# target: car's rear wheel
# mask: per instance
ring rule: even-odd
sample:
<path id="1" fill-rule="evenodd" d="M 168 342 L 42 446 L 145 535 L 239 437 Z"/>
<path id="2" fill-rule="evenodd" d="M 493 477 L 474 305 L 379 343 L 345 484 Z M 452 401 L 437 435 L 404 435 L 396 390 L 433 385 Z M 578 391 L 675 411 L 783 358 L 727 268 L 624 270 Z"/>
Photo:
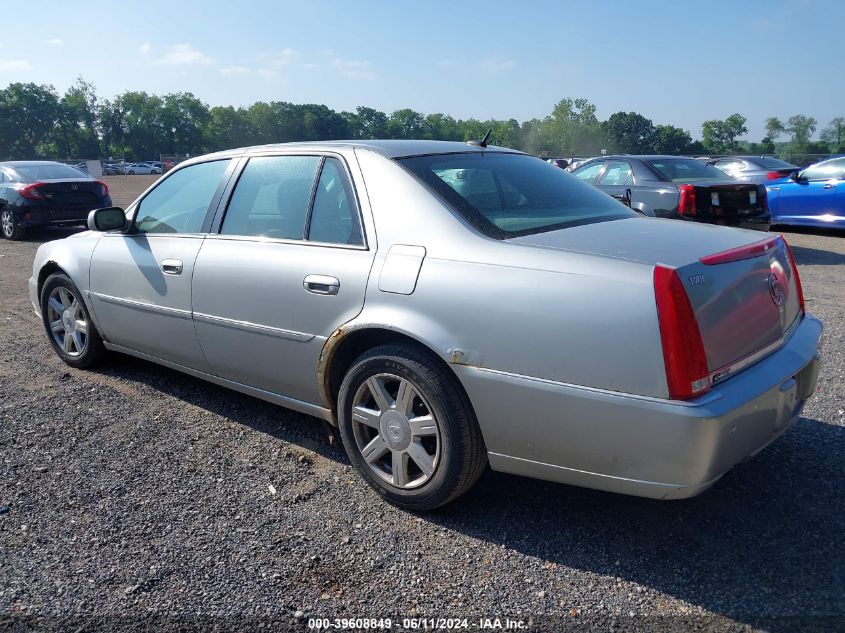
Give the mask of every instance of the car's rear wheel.
<path id="1" fill-rule="evenodd" d="M 12 211 L 8 209 L 3 209 L 0 213 L 0 233 L 5 239 L 14 240 L 19 240 L 23 238 L 25 234 L 25 228 L 20 226 L 17 222 Z"/>
<path id="2" fill-rule="evenodd" d="M 456 378 L 431 354 L 407 345 L 393 344 L 378 347 L 362 355 L 348 371 L 341 385 L 338 402 L 340 432 L 349 458 L 367 482 L 389 501 L 404 508 L 417 511 L 428 510 L 444 505 L 469 489 L 486 467 L 486 452 L 480 430 L 469 402 Z"/>
<path id="3" fill-rule="evenodd" d="M 55 273 L 47 278 L 41 291 L 41 305 L 42 319 L 50 341 L 54 349 L 62 360 L 70 366 L 81 368 L 92 366 L 101 360 L 106 353 L 102 339 L 92 321 L 78 289 L 69 277 L 61 273 Z"/>

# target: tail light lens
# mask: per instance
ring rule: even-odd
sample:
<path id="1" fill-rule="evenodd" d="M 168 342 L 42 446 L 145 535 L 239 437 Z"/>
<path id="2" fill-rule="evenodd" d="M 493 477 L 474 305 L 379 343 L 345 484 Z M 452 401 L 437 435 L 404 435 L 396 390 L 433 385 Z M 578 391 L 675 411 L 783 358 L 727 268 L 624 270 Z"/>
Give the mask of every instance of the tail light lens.
<path id="1" fill-rule="evenodd" d="M 797 266 L 791 249 L 785 239 L 779 238 L 783 241 L 790 263 L 794 277 L 802 317 L 806 314 L 803 290 Z"/>
<path id="2" fill-rule="evenodd" d="M 32 200 L 44 200 L 45 198 L 37 189 L 45 183 L 38 182 L 36 183 L 29 184 L 21 188 L 18 192 L 21 197 Z"/>
<path id="3" fill-rule="evenodd" d="M 689 399 L 702 395 L 711 389 L 711 381 L 699 326 L 688 297 L 680 279 L 673 269 L 657 265 L 654 270 L 654 286 L 667 382 L 670 399 Z"/>
<path id="4" fill-rule="evenodd" d="M 767 172 L 767 179 L 770 180 L 775 180 L 779 179 L 783 177 L 781 173 L 776 171 L 769 171 L 771 172 Z"/>
<path id="5" fill-rule="evenodd" d="M 102 190 L 101 195 L 104 197 L 109 195 L 109 188 L 107 184 L 105 182 L 98 180 L 97 182 L 102 188 Z"/>
<path id="6" fill-rule="evenodd" d="M 679 185 L 680 199 L 679 197 L 678 214 L 685 216 L 696 216 L 696 199 L 694 186 L 687 184 Z"/>

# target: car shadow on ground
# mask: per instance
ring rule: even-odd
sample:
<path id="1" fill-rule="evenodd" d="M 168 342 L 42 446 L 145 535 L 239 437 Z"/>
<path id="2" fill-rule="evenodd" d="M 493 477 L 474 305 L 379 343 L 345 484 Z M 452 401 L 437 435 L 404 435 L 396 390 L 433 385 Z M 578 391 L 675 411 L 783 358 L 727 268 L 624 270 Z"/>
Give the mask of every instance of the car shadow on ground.
<path id="1" fill-rule="evenodd" d="M 840 265 L 845 264 L 845 254 L 839 253 L 832 251 L 801 246 L 790 246 L 791 249 L 799 265 Z"/>
<path id="2" fill-rule="evenodd" d="M 714 612 L 774 632 L 812 629 L 829 630 L 845 624 L 845 467 L 845 427 L 803 417 L 780 439 L 748 463 L 736 467 L 707 492 L 690 500 L 666 502 L 624 496 L 523 478 L 488 471 L 471 491 L 450 506 L 423 516 L 428 522 L 547 562 L 634 582 Z M 141 360 L 118 355 L 97 372 L 150 387 L 282 441 L 303 447 L 341 464 L 350 465 L 338 440 L 329 442 L 330 427 L 320 421 Z"/>

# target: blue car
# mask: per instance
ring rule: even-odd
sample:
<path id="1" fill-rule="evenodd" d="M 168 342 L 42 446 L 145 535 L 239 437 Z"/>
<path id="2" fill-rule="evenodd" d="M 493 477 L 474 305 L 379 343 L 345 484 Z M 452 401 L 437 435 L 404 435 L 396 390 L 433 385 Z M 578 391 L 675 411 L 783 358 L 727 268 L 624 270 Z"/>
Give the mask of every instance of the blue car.
<path id="1" fill-rule="evenodd" d="M 772 224 L 796 225 L 829 228 L 845 228 L 845 156 L 813 164 L 787 178 L 773 182 L 767 186 L 769 206 Z"/>

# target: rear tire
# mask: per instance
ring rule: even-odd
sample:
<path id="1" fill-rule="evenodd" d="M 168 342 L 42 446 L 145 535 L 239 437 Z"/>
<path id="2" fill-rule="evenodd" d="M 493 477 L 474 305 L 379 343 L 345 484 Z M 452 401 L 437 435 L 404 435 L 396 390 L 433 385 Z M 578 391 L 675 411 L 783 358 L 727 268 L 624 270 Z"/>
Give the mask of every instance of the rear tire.
<path id="1" fill-rule="evenodd" d="M 412 511 L 430 510 L 448 503 L 468 490 L 478 479 L 486 467 L 486 448 L 472 408 L 457 378 L 442 366 L 441 361 L 428 352 L 405 344 L 389 344 L 372 349 L 359 357 L 348 371 L 341 384 L 338 400 L 338 410 L 340 433 L 348 456 L 363 478 L 390 503 Z"/>
<path id="2" fill-rule="evenodd" d="M 0 233 L 5 239 L 12 240 L 19 240 L 24 238 L 26 232 L 25 228 L 20 226 L 16 220 L 13 212 L 9 209 L 3 209 L 0 213 Z"/>
<path id="3" fill-rule="evenodd" d="M 47 278 L 42 289 L 40 299 L 42 319 L 49 341 L 60 358 L 67 364 L 76 368 L 87 368 L 101 361 L 107 353 L 101 337 L 92 320 L 79 291 L 71 279 L 63 273 L 54 273 Z"/>

